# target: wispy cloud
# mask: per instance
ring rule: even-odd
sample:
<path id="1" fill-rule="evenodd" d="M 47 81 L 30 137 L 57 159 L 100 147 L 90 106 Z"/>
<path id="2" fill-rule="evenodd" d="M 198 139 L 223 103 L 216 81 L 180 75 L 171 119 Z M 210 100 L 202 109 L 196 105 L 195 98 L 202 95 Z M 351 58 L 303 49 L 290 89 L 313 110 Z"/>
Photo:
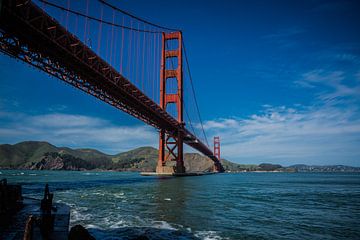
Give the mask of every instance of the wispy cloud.
<path id="1" fill-rule="evenodd" d="M 309 88 L 322 87 L 325 89 L 319 93 L 318 97 L 325 101 L 331 101 L 337 98 L 354 98 L 360 97 L 360 85 L 357 81 L 353 81 L 352 86 L 345 84 L 346 76 L 344 72 L 340 71 L 327 71 L 320 69 L 317 70 L 314 70 L 303 74 L 300 80 L 295 81 L 295 84 L 300 85 L 298 86 Z M 354 74 L 351 79 L 356 79 L 358 74 Z"/>
<path id="2" fill-rule="evenodd" d="M 338 53 L 340 54 L 336 54 L 333 56 L 334 60 L 345 62 L 357 64 L 360 62 L 360 57 L 357 55 L 350 53 Z"/>
<path id="3" fill-rule="evenodd" d="M 305 30 L 301 28 L 297 27 L 293 27 L 291 28 L 287 28 L 281 29 L 274 33 L 273 33 L 263 36 L 263 38 L 268 39 L 277 39 L 275 40 L 282 39 L 296 36 L 299 34 L 301 34 L 305 32 Z"/>
<path id="4" fill-rule="evenodd" d="M 69 108 L 65 105 L 61 104 L 57 104 L 52 106 L 51 106 L 47 109 L 51 112 L 55 112 L 53 113 L 60 112 L 61 112 Z"/>
<path id="5" fill-rule="evenodd" d="M 224 157 L 235 161 L 247 163 L 273 162 L 288 165 L 299 163 L 316 164 L 339 164 L 360 165 L 360 106 L 359 102 L 360 90 L 359 73 L 346 73 L 342 71 L 327 71 L 320 69 L 306 72 L 294 83 L 299 87 L 312 89 L 316 94 L 314 102 L 308 106 L 298 105 L 290 106 L 279 106 L 263 105 L 263 111 L 246 118 L 223 118 L 205 122 L 205 128 L 212 136 L 219 135 L 222 139 L 222 152 Z"/>
<path id="6" fill-rule="evenodd" d="M 353 164 L 354 158 L 360 157 L 360 121 L 357 113 L 359 109 L 353 108 L 344 110 L 333 107 L 318 107 L 306 108 L 299 110 L 282 106 L 283 107 L 266 107 L 263 113 L 254 115 L 245 119 L 219 119 L 215 121 L 209 121 L 205 123 L 205 128 L 213 135 L 220 135 L 222 139 L 222 150 L 224 157 L 241 162 L 278 162 L 284 164 L 307 163 L 311 164 L 318 163 L 324 164 L 329 163 L 349 163 Z"/>
<path id="7" fill-rule="evenodd" d="M 122 126 L 116 125 L 104 119 L 80 115 L 55 113 L 51 114 L 37 115 L 28 115 L 20 113 L 8 112 L 0 112 L 0 141 L 3 143 L 13 143 L 26 140 L 36 140 L 47 141 L 59 146 L 68 146 L 78 148 L 95 148 L 103 151 L 107 153 L 116 153 L 141 146 L 156 146 L 156 131 L 150 127 L 144 126 Z"/>
<path id="8" fill-rule="evenodd" d="M 280 29 L 277 31 L 263 36 L 262 38 L 268 42 L 268 43 L 277 45 L 279 47 L 287 49 L 290 48 L 297 46 L 299 42 L 299 39 L 298 39 L 300 35 L 306 32 L 305 29 L 297 27 L 290 27 L 292 28 L 288 28 Z"/>

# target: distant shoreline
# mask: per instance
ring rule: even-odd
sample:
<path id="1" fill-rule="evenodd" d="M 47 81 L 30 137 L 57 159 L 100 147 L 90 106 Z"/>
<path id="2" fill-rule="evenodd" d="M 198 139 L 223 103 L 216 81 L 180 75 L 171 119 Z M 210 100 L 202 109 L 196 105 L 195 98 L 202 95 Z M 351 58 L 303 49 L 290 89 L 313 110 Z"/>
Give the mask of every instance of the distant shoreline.
<path id="1" fill-rule="evenodd" d="M 75 170 L 69 169 L 38 169 L 18 168 L 0 168 L 0 173 L 1 175 L 1 171 L 54 171 L 85 172 L 115 172 L 134 173 L 138 173 L 142 172 L 137 169 L 117 170 L 96 169 L 89 169 L 91 170 L 85 169 L 73 169 Z M 232 174 L 253 173 L 359 173 L 360 175 L 360 170 L 358 171 L 296 171 L 292 172 L 282 171 L 226 171 L 221 174 Z"/>

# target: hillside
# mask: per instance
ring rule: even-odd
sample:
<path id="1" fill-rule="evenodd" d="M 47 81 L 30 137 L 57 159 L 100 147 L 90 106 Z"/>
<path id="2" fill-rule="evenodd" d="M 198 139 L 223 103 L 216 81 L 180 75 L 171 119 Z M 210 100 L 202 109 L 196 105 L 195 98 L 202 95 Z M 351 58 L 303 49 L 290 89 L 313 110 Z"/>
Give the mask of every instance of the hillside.
<path id="1" fill-rule="evenodd" d="M 12 167 L 14 168 L 27 166 L 29 163 L 38 161 L 42 158 L 45 153 L 50 152 L 57 152 L 58 148 L 46 142 L 27 141 L 12 145 L 6 144 L 0 145 L 0 167 Z"/>
<path id="2" fill-rule="evenodd" d="M 93 149 L 73 149 L 65 147 L 57 147 L 46 142 L 26 141 L 14 145 L 6 144 L 0 145 L 0 168 L 7 169 L 43 169 L 66 170 L 91 170 L 95 169 L 102 170 L 133 171 L 154 171 L 156 167 L 158 155 L 158 150 L 151 147 L 142 147 L 129 151 L 113 155 L 109 155 Z M 212 161 L 202 155 L 194 153 L 187 153 L 185 156 L 185 166 L 188 171 L 205 171 L 211 169 L 212 165 Z"/>
<path id="3" fill-rule="evenodd" d="M 155 171 L 158 157 L 158 150 L 152 147 L 141 147 L 125 152 L 113 155 L 106 154 L 94 149 L 73 149 L 66 147 L 57 147 L 47 142 L 31 141 L 25 141 L 13 145 L 7 144 L 0 144 L 0 169 L 38 169 L 61 170 L 104 170 L 127 171 Z M 237 164 L 224 159 L 220 159 L 226 171 L 231 172 L 258 171 L 263 172 L 263 171 L 288 172 L 360 172 L 360 168 L 340 165 L 326 166 L 322 166 L 294 165 L 287 168 L 277 164 L 262 163 L 258 165 L 252 164 Z M 213 163 L 210 159 L 197 153 L 184 153 L 184 161 L 187 171 L 208 171 L 212 169 Z"/>

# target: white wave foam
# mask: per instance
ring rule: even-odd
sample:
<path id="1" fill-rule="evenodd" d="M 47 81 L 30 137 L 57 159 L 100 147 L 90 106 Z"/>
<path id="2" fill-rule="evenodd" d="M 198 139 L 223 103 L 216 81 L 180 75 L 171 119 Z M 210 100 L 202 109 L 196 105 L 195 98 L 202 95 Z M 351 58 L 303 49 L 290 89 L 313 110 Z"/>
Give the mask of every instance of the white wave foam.
<path id="1" fill-rule="evenodd" d="M 195 236 L 201 239 L 206 240 L 220 240 L 225 239 L 220 236 L 216 234 L 218 233 L 215 231 L 198 231 L 194 233 Z"/>
<path id="2" fill-rule="evenodd" d="M 63 203 L 71 207 L 71 209 L 75 208 L 76 206 L 76 204 L 68 202 L 69 201 L 65 201 L 61 199 L 57 200 L 56 201 L 56 202 L 61 203 Z"/>
<path id="3" fill-rule="evenodd" d="M 100 226 L 92 224 L 88 224 L 84 226 L 86 227 L 84 228 L 88 228 L 87 229 L 89 228 L 96 229 L 104 229 L 100 227 Z"/>
<path id="4" fill-rule="evenodd" d="M 160 229 L 176 230 L 179 230 L 173 226 L 169 223 L 165 221 L 153 221 L 152 223 L 152 227 L 154 227 Z"/>
<path id="5" fill-rule="evenodd" d="M 164 198 L 165 201 L 171 201 L 171 198 Z"/>
<path id="6" fill-rule="evenodd" d="M 93 217 L 93 215 L 91 214 L 84 214 L 79 211 L 76 209 L 72 209 L 71 211 L 71 215 L 70 222 L 73 223 L 81 221 L 91 220 Z"/>
<path id="7" fill-rule="evenodd" d="M 122 192 L 118 193 L 114 193 L 113 196 L 116 198 L 125 198 L 124 193 Z"/>
<path id="8" fill-rule="evenodd" d="M 105 193 L 100 191 L 98 192 L 94 192 L 93 195 L 105 196 Z"/>
<path id="9" fill-rule="evenodd" d="M 130 226 L 125 222 L 127 221 L 121 220 L 111 225 L 110 226 L 111 229 L 113 229 L 125 227 Z"/>
<path id="10" fill-rule="evenodd" d="M 82 175 L 100 175 L 97 173 L 85 172 L 86 173 L 82 173 Z"/>
<path id="11" fill-rule="evenodd" d="M 88 208 L 86 207 L 77 207 L 78 210 L 83 211 L 88 211 Z"/>

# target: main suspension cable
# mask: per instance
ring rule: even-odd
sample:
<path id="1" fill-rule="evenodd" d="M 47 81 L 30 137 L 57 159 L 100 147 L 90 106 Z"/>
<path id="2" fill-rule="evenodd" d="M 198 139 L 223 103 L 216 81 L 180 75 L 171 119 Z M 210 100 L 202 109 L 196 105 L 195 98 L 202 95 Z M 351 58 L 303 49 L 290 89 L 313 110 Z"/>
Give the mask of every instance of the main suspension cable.
<path id="1" fill-rule="evenodd" d="M 114 23 L 100 19 L 95 17 L 89 16 L 85 14 L 74 10 L 68 9 L 64 7 L 53 3 L 46 0 L 38 0 L 41 2 L 48 5 L 61 10 L 64 11 L 69 12 L 76 15 L 84 17 L 98 22 L 103 23 L 108 25 L 117 27 L 133 31 L 140 32 L 152 33 L 157 34 L 162 33 L 162 31 L 155 31 L 139 29 L 122 25 Z M 98 0 L 100 1 L 102 0 Z"/>
<path id="2" fill-rule="evenodd" d="M 115 10 L 116 10 L 124 14 L 137 20 L 160 29 L 171 31 L 182 31 L 178 29 L 165 27 L 148 21 L 134 15 L 115 6 L 109 3 L 104 0 L 97 0 L 104 4 Z"/>
<path id="3" fill-rule="evenodd" d="M 206 134 L 204 130 L 202 119 L 200 113 L 198 104 L 195 92 L 195 90 L 193 82 L 191 73 L 188 59 L 186 51 L 185 43 L 183 39 L 182 40 L 182 41 L 184 52 L 186 64 L 189 75 L 191 85 L 196 107 L 200 122 L 203 134 L 204 134 L 205 140 L 207 144 L 208 147 L 209 145 Z"/>

